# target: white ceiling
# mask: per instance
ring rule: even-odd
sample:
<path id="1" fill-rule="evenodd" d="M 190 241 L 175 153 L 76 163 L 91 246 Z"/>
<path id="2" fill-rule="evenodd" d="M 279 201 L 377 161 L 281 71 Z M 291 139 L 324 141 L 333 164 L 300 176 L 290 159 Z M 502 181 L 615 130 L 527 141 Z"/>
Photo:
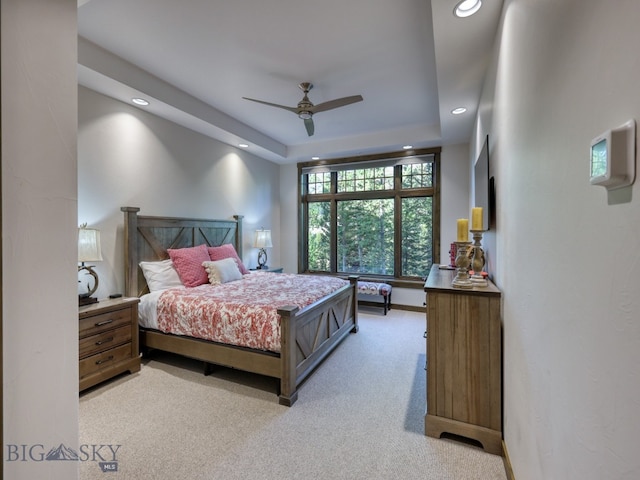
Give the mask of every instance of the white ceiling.
<path id="1" fill-rule="evenodd" d="M 312 155 L 327 158 L 396 151 L 408 143 L 418 148 L 467 142 L 470 138 L 482 84 L 502 8 L 502 0 L 484 0 L 480 12 L 464 20 L 453 16 L 455 0 L 206 0 L 78 0 L 78 72 L 80 84 L 127 103 L 136 95 L 151 101 L 146 110 L 231 145 L 247 142 L 252 153 L 280 164 L 309 160 Z M 346 96 L 362 94 L 364 101 L 314 115 L 315 135 L 309 138 L 302 122 L 294 113 L 244 100 L 244 96 L 295 107 L 303 95 L 296 85 L 307 80 L 315 85 L 308 98 L 316 104 Z M 450 111 L 459 106 L 467 107 L 467 113 L 453 117 Z"/>

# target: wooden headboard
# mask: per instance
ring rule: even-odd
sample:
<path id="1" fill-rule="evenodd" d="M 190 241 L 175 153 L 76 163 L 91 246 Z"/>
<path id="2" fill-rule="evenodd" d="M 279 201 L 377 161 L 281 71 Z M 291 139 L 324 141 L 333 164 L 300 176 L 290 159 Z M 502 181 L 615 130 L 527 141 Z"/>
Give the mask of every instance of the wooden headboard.
<path id="1" fill-rule="evenodd" d="M 242 216 L 234 215 L 234 220 L 211 220 L 137 215 L 140 209 L 136 207 L 120 207 L 125 216 L 124 229 L 125 251 L 125 296 L 137 297 L 149 291 L 145 279 L 139 266 L 140 261 L 156 261 L 170 258 L 166 249 L 191 247 L 203 244 L 210 246 L 217 246 L 230 243 L 234 245 L 238 255 L 242 258 Z"/>

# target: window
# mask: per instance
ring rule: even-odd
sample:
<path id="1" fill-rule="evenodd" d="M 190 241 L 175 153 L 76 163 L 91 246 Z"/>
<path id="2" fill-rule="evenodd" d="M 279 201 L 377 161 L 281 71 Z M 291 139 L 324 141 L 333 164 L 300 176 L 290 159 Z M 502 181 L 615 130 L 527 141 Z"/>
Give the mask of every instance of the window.
<path id="1" fill-rule="evenodd" d="M 300 271 L 339 274 L 358 274 L 364 277 L 384 277 L 408 280 L 424 279 L 432 264 L 439 255 L 439 194 L 438 181 L 440 148 L 410 153 L 402 152 L 385 156 L 336 160 L 329 163 L 312 162 L 299 164 L 301 186 L 300 205 L 301 214 Z"/>

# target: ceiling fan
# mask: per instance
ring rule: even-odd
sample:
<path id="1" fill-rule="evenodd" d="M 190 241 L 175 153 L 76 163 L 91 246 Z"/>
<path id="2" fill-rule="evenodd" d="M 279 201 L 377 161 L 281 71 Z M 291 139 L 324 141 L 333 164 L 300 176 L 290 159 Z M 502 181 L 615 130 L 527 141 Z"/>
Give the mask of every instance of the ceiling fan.
<path id="1" fill-rule="evenodd" d="M 287 110 L 297 114 L 299 118 L 303 119 L 308 136 L 314 135 L 314 125 L 312 117 L 316 113 L 322 112 L 362 101 L 363 97 L 359 95 L 350 96 L 332 100 L 315 105 L 309 100 L 308 95 L 309 91 L 313 88 L 313 84 L 308 82 L 304 82 L 297 85 L 304 93 L 303 99 L 298 103 L 297 107 L 291 107 L 245 97 L 241 97 L 244 99 Z"/>

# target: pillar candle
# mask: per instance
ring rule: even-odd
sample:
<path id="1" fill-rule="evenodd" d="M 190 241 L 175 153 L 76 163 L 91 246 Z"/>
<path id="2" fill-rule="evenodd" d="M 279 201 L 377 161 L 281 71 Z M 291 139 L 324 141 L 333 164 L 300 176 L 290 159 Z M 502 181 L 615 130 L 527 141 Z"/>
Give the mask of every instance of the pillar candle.
<path id="1" fill-rule="evenodd" d="M 468 240 L 468 219 L 458 219 L 457 222 L 457 241 L 460 242 L 467 242 Z"/>
<path id="2" fill-rule="evenodd" d="M 483 208 L 481 207 L 476 207 L 472 208 L 472 225 L 471 229 L 474 230 L 483 230 Z"/>

